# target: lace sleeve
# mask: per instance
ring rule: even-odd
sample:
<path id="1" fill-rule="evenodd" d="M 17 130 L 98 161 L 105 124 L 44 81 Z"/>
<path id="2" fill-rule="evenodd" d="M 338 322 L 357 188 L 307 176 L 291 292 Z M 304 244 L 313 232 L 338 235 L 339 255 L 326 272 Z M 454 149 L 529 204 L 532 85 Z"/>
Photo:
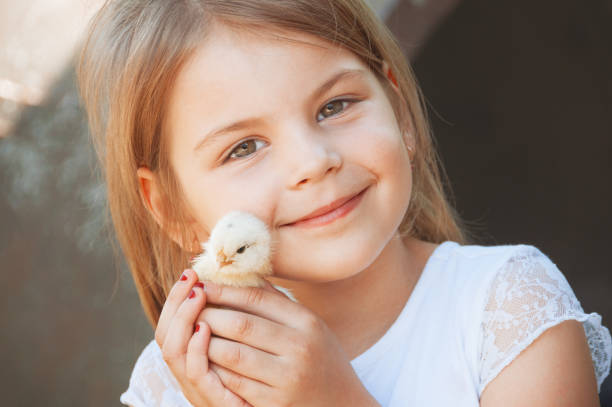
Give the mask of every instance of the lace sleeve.
<path id="1" fill-rule="evenodd" d="M 134 407 L 193 407 L 184 396 L 178 383 L 164 361 L 159 347 L 155 341 L 151 341 L 143 351 L 139 357 L 132 372 L 128 389 L 121 395 L 120 400 L 122 404 Z"/>
<path id="2" fill-rule="evenodd" d="M 488 301 L 485 306 L 481 328 L 482 342 L 480 362 L 480 378 L 479 395 L 493 378 L 523 350 L 547 329 L 567 320 L 576 320 L 582 322 L 590 350 L 597 381 L 598 393 L 603 380 L 609 375 L 612 350 L 612 343 L 609 330 L 601 324 L 601 317 L 598 313 L 585 314 L 580 304 L 564 276 L 550 259 L 534 246 L 520 245 L 518 249 L 496 274 L 489 288 Z"/>

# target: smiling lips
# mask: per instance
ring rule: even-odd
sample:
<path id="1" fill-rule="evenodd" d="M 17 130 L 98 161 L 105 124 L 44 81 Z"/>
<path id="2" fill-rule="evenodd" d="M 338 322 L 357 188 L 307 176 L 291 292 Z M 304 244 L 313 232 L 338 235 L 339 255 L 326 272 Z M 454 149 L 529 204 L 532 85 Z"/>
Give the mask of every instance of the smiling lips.
<path id="1" fill-rule="evenodd" d="M 346 215 L 359 204 L 367 188 L 354 195 L 341 198 L 312 212 L 304 217 L 292 223 L 287 224 L 284 226 L 297 226 L 306 227 L 321 226 L 332 222 Z"/>

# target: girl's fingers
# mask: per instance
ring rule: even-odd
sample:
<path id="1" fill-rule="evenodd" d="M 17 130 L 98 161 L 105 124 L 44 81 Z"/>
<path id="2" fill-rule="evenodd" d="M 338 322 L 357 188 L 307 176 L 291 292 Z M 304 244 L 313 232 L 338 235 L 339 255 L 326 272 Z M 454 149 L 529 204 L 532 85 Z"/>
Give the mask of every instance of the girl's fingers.
<path id="1" fill-rule="evenodd" d="M 197 382 L 203 375 L 207 374 L 209 369 L 208 364 L 208 350 L 211 331 L 209 326 L 204 321 L 196 324 L 194 333 L 188 345 L 187 351 L 185 375 L 191 382 Z"/>
<path id="2" fill-rule="evenodd" d="M 188 345 L 186 359 L 185 377 L 198 394 L 207 400 L 207 405 L 221 405 L 231 407 L 246 407 L 251 405 L 225 387 L 217 374 L 209 368 L 208 358 L 207 356 L 211 332 L 210 329 L 206 323 L 201 322 L 196 325 L 195 331 Z"/>
<path id="3" fill-rule="evenodd" d="M 210 327 L 214 335 L 242 343 L 275 355 L 285 354 L 293 348 L 283 346 L 284 344 L 296 342 L 291 338 L 295 334 L 295 330 L 288 328 L 273 321 L 254 315 L 235 310 L 227 309 L 213 308 L 209 307 L 204 309 L 199 315 L 198 320 L 203 321 Z M 278 338 L 284 338 L 285 340 L 279 342 Z"/>
<path id="4" fill-rule="evenodd" d="M 261 405 L 261 395 L 270 394 L 270 389 L 268 385 L 248 378 L 240 375 L 215 363 L 210 363 L 210 369 L 218 376 L 225 387 L 230 391 L 238 395 L 247 402 L 254 405 L 259 401 Z M 262 405 L 267 405 L 270 403 L 266 403 Z"/>
<path id="5" fill-rule="evenodd" d="M 206 281 L 205 288 L 208 302 L 240 309 L 286 326 L 297 328 L 301 327 L 311 317 L 304 307 L 282 295 L 267 288 L 249 287 L 241 288 L 214 284 Z"/>
<path id="6" fill-rule="evenodd" d="M 246 378 L 249 378 L 270 386 L 275 386 L 279 384 L 277 381 L 285 375 L 281 358 L 244 344 L 216 337 L 211 337 L 208 352 L 209 361 L 226 368 Z"/>
<path id="7" fill-rule="evenodd" d="M 171 321 L 180 306 L 188 296 L 193 286 L 198 280 L 197 274 L 192 269 L 187 269 L 182 274 L 169 293 L 160 315 L 155 333 L 155 339 L 161 349 L 162 348 Z"/>
<path id="8" fill-rule="evenodd" d="M 181 383 L 189 383 L 188 388 L 195 392 L 196 398 L 203 401 L 202 396 L 206 397 L 207 404 L 220 405 L 231 407 L 252 407 L 248 403 L 225 387 L 216 373 L 209 369 L 207 355 L 211 332 L 209 327 L 202 322 L 194 333 L 194 324 L 197 317 L 206 303 L 206 296 L 203 290 L 203 284 L 198 282 L 198 277 L 193 270 L 187 269 L 182 275 L 169 293 L 159 318 L 155 334 L 155 338 L 162 351 L 163 357 L 173 373 Z"/>
<path id="9" fill-rule="evenodd" d="M 161 347 L 163 358 L 175 374 L 180 375 L 184 372 L 185 366 L 185 359 L 189 342 L 194 332 L 194 327 L 195 321 L 205 304 L 206 298 L 201 283 L 196 283 L 188 294 L 187 298 L 178 308 L 172 319 L 163 343 Z"/>

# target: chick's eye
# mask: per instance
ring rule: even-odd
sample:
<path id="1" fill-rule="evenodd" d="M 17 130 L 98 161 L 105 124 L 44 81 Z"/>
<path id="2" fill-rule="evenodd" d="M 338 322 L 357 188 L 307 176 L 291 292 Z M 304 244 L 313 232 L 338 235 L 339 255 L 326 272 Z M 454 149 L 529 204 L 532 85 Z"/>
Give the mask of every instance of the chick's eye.
<path id="1" fill-rule="evenodd" d="M 317 117 L 318 120 L 322 120 L 326 118 L 337 114 L 343 111 L 351 101 L 347 100 L 335 100 L 329 102 L 325 105 L 323 107 L 320 111 Z"/>
<path id="2" fill-rule="evenodd" d="M 245 157 L 251 154 L 256 151 L 258 146 L 260 146 L 265 143 L 259 140 L 250 139 L 243 141 L 232 150 L 228 156 L 228 158 L 240 158 Z"/>

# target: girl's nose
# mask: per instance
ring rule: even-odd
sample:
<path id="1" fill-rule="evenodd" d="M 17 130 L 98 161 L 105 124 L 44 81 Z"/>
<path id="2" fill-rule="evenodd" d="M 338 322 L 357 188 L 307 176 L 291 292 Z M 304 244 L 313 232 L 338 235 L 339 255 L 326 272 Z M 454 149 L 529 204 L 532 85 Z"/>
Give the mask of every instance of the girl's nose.
<path id="1" fill-rule="evenodd" d="M 291 137 L 294 142 L 292 154 L 287 155 L 290 165 L 289 183 L 288 188 L 300 188 L 305 185 L 319 181 L 328 174 L 337 170 L 342 164 L 342 159 L 340 155 L 334 148 L 324 141 L 317 134 L 303 134 L 296 137 Z"/>

